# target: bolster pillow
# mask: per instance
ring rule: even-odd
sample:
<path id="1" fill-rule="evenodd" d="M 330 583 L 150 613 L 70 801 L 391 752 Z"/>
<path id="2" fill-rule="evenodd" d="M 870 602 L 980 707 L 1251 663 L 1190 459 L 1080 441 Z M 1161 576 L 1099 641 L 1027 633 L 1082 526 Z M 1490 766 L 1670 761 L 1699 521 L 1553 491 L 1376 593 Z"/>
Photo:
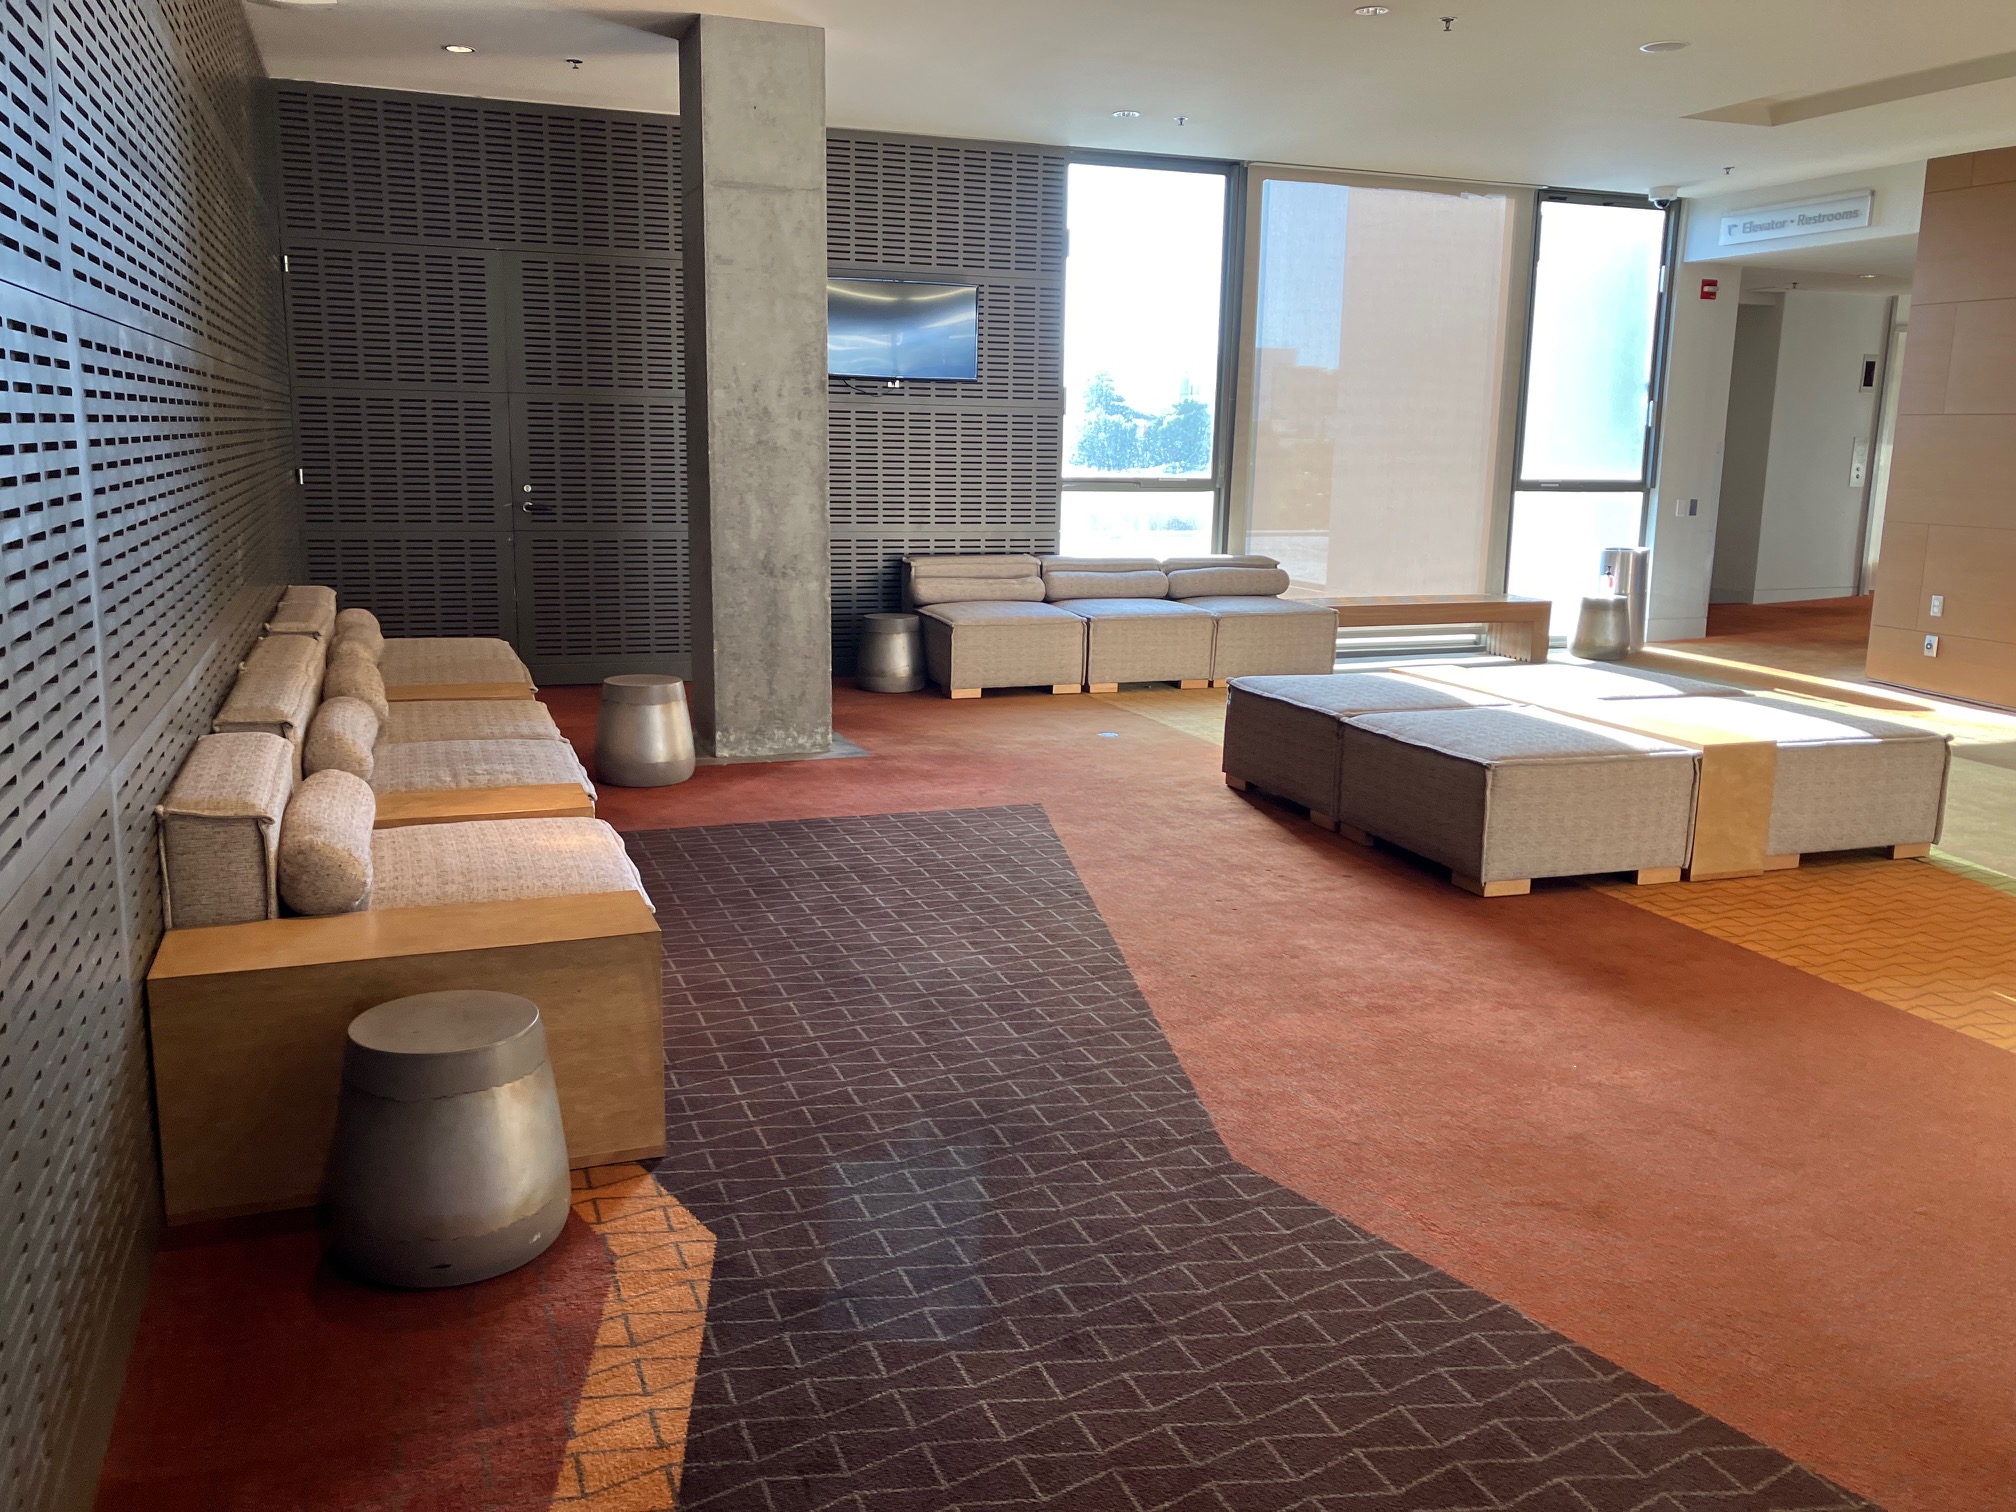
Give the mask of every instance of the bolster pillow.
<path id="1" fill-rule="evenodd" d="M 1173 599 L 1189 599 L 1210 596 L 1279 596 L 1290 587 L 1289 573 L 1278 568 L 1220 566 L 1207 568 L 1178 570 L 1169 574 L 1169 596 Z"/>
<path id="2" fill-rule="evenodd" d="M 1075 599 L 1163 598 L 1167 596 L 1170 579 L 1159 570 L 1107 571 L 1052 570 L 1047 571 L 1044 579 L 1048 599 L 1053 602 Z"/>

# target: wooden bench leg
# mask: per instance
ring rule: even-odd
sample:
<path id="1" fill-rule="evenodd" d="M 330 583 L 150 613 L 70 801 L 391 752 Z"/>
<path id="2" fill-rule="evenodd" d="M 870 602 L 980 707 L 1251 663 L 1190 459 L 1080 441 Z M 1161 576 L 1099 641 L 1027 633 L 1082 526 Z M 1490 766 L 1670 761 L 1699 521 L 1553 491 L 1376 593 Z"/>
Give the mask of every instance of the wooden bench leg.
<path id="1" fill-rule="evenodd" d="M 1633 878 L 1635 885 L 1643 886 L 1676 883 L 1681 880 L 1682 868 L 1677 867 L 1648 868 L 1636 870 Z"/>
<path id="2" fill-rule="evenodd" d="M 1477 878 L 1452 872 L 1451 879 L 1455 885 L 1478 896 L 1488 898 L 1523 895 L 1530 893 L 1531 887 L 1530 879 L 1483 881 Z"/>
<path id="3" fill-rule="evenodd" d="M 1796 853 L 1781 855 L 1767 855 L 1763 858 L 1762 869 L 1767 872 L 1795 869 L 1801 864 L 1801 855 Z"/>
<path id="4" fill-rule="evenodd" d="M 1919 842 L 1894 845 L 1888 848 L 1890 856 L 1896 859 L 1921 858 L 1930 855 L 1932 848 L 1931 842 Z"/>
<path id="5" fill-rule="evenodd" d="M 1209 679 L 1181 679 L 1178 683 L 1179 688 L 1186 690 L 1204 689 L 1211 685 Z"/>
<path id="6" fill-rule="evenodd" d="M 1086 685 L 1086 691 L 1092 693 L 1114 693 L 1118 691 L 1119 686 L 1116 681 L 1106 683 L 1091 683 Z"/>
<path id="7" fill-rule="evenodd" d="M 1336 833 L 1341 837 L 1357 845 L 1368 847 L 1374 844 L 1374 837 L 1366 831 L 1339 821 L 1333 821 Z"/>
<path id="8" fill-rule="evenodd" d="M 982 690 L 977 688 L 963 689 L 956 688 L 948 690 L 948 696 L 953 699 L 976 699 L 982 697 Z"/>
<path id="9" fill-rule="evenodd" d="M 1209 687 L 1218 688 L 1228 687 L 1231 679 L 1227 678 L 1216 678 L 1209 680 Z"/>
<path id="10" fill-rule="evenodd" d="M 1081 685 L 1076 683 L 1067 685 L 1052 685 L 1050 689 L 1051 695 L 1066 695 L 1077 694 L 1084 690 Z"/>
<path id="11" fill-rule="evenodd" d="M 1254 790 L 1253 785 L 1249 781 L 1228 772 L 1225 775 L 1225 784 L 1235 792 L 1245 792 Z"/>
<path id="12" fill-rule="evenodd" d="M 1339 822 L 1334 815 L 1313 808 L 1309 809 L 1309 818 L 1312 823 L 1323 829 L 1334 832 L 1338 829 Z"/>

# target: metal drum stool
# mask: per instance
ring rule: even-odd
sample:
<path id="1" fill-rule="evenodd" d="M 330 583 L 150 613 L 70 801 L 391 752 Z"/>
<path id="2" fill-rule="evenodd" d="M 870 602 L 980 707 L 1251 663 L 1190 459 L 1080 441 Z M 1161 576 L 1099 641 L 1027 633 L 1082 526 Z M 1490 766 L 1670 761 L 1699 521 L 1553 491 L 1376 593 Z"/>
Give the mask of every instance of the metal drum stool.
<path id="1" fill-rule="evenodd" d="M 514 1269 L 536 1258 L 555 1241 L 570 1211 L 570 1180 L 565 1138 L 538 1008 L 522 996 L 488 991 L 443 991 L 392 1000 L 366 1011 L 349 1025 L 337 1132 L 330 1165 L 329 1202 L 337 1252 L 356 1272 L 404 1288 L 470 1284 Z"/>
<path id="2" fill-rule="evenodd" d="M 1569 649 L 1572 655 L 1589 660 L 1612 661 L 1624 659 L 1631 651 L 1631 619 L 1630 600 L 1626 595 L 1585 595 Z"/>
<path id="3" fill-rule="evenodd" d="M 925 686 L 920 617 L 914 613 L 867 613 L 862 620 L 862 635 L 855 680 L 858 687 L 870 691 L 893 693 L 917 691 Z"/>
<path id="4" fill-rule="evenodd" d="M 651 787 L 675 784 L 692 777 L 696 763 L 694 740 L 683 678 L 667 674 L 640 673 L 611 676 L 603 680 L 594 763 L 598 779 L 620 786 Z"/>

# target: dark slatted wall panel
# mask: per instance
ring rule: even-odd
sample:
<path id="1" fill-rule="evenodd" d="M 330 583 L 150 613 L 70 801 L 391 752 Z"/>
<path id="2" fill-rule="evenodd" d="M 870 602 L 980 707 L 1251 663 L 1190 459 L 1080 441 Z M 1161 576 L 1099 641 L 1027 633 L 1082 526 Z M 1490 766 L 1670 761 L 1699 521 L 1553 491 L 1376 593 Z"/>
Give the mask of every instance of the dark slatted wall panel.
<path id="1" fill-rule="evenodd" d="M 8 127 L 0 136 L 0 1506 L 86 1505 L 134 1323 L 159 1210 L 139 984 L 161 933 L 152 810 L 222 700 L 231 674 L 282 585 L 301 570 L 293 420 L 287 390 L 275 215 L 258 168 L 270 128 L 256 98 L 257 60 L 236 0 L 10 0 L 0 11 L 0 77 Z"/>
<path id="2" fill-rule="evenodd" d="M 391 633 L 507 635 L 543 682 L 585 681 L 625 670 L 685 670 L 689 656 L 683 286 L 677 194 L 677 120 L 286 82 L 275 86 L 293 359 L 311 570 L 349 602 L 373 608 Z"/>
<path id="3" fill-rule="evenodd" d="M 828 145 L 828 255 L 835 276 L 971 282 L 979 287 L 979 382 L 913 381 L 893 388 L 878 381 L 830 378 L 831 540 L 836 671 L 852 670 L 860 614 L 897 607 L 900 558 L 930 552 L 1055 551 L 1059 509 L 1066 158 L 1043 149 L 833 133 Z"/>

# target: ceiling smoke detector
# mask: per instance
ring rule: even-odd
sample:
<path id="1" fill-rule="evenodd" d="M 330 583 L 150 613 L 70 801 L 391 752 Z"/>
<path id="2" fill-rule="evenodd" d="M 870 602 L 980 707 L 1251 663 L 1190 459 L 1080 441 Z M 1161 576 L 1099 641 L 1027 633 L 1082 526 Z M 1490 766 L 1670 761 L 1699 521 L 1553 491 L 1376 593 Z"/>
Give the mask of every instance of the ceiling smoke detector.
<path id="1" fill-rule="evenodd" d="M 1390 8 L 1383 5 L 1362 5 L 1355 8 L 1354 14 L 1361 17 L 1382 16 L 1390 14 Z"/>
<path id="2" fill-rule="evenodd" d="M 1682 40 L 1666 40 L 1643 43 L 1639 49 L 1642 53 L 1653 54 L 1675 52 L 1688 48 L 1692 44 Z"/>
<path id="3" fill-rule="evenodd" d="M 1113 118 L 1119 120 L 1136 120 L 1141 118 L 1141 112 L 1137 110 L 1124 109 L 1111 112 Z"/>

